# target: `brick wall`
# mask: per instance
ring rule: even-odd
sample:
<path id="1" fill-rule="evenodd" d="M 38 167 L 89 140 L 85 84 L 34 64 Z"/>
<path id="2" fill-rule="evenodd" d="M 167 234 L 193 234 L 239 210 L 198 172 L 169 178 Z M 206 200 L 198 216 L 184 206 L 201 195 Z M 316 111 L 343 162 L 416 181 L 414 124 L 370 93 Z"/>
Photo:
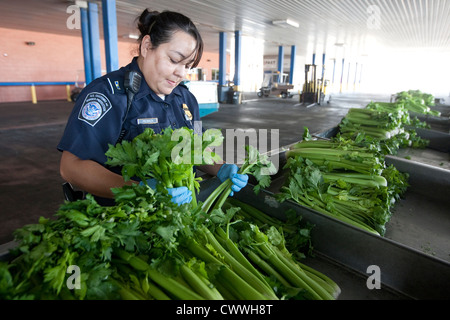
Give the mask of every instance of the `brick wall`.
<path id="1" fill-rule="evenodd" d="M 73 31 L 77 34 L 72 36 L 42 33 L 29 31 L 0 28 L 0 82 L 65 82 L 84 81 L 84 64 L 81 31 Z M 20 86 L 0 86 L 0 102 L 32 101 L 30 87 Z M 66 86 L 36 86 L 36 92 L 37 100 L 59 100 L 67 98 Z M 123 66 L 129 63 L 137 51 L 137 42 L 127 41 L 118 41 L 119 66 Z M 205 52 L 199 67 L 207 70 L 207 80 L 211 80 L 211 69 L 219 66 L 219 54 Z M 102 64 L 102 72 L 106 73 L 104 46 L 104 41 L 100 39 L 100 45 Z M 36 44 L 32 46 L 27 45 L 28 40 Z"/>

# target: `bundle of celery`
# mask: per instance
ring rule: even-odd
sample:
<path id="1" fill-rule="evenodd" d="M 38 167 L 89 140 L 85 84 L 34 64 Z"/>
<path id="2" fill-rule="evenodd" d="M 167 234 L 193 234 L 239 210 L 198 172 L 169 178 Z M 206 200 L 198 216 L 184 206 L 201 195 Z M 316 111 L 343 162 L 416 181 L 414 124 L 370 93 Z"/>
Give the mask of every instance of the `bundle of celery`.
<path id="1" fill-rule="evenodd" d="M 340 124 L 340 130 L 343 134 L 352 133 L 356 131 L 363 131 L 374 137 L 382 139 L 388 139 L 402 132 L 405 119 L 408 115 L 400 105 L 397 105 L 394 109 L 394 106 L 390 112 L 369 108 L 351 108 Z"/>
<path id="2" fill-rule="evenodd" d="M 420 90 L 407 90 L 409 91 L 404 91 L 397 93 L 396 97 L 396 101 L 402 103 L 408 111 L 415 113 L 427 115 L 431 115 L 439 117 L 440 116 L 440 112 L 436 110 L 431 110 L 430 106 L 434 106 L 434 99 L 433 95 L 421 92 Z"/>
<path id="3" fill-rule="evenodd" d="M 286 151 L 286 158 L 302 157 L 325 169 L 330 172 L 337 170 L 347 170 L 364 174 L 368 174 L 379 175 L 384 168 L 384 159 L 377 149 L 371 149 L 365 146 L 360 146 L 353 142 L 353 140 L 347 139 L 341 136 L 336 137 L 329 140 L 308 140 L 309 133 L 306 127 L 303 141 L 290 146 L 290 150 Z"/>
<path id="4" fill-rule="evenodd" d="M 29 225 L 16 231 L 17 248 L 11 251 L 12 261 L 0 263 L 1 284 L 0 299 L 65 299 L 188 300 L 214 300 L 229 299 L 252 300 L 302 299 L 335 299 L 341 290 L 333 281 L 319 272 L 293 260 L 286 251 L 282 251 L 267 240 L 267 234 L 257 231 L 257 227 L 248 222 L 245 226 L 239 221 L 232 221 L 234 209 L 223 212 L 217 210 L 211 215 L 202 214 L 199 210 L 192 210 L 188 204 L 179 207 L 145 186 L 135 186 L 115 189 L 118 205 L 111 207 L 100 207 L 89 194 L 86 199 L 62 205 L 55 220 L 41 220 L 39 224 Z M 248 236 L 246 245 L 235 242 L 225 231 L 234 229 L 239 223 L 241 237 Z M 253 262 L 256 249 L 250 246 L 263 248 L 268 262 Z M 70 266 L 79 268 L 79 288 L 70 282 Z M 268 269 L 272 262 L 276 264 Z"/>
<path id="5" fill-rule="evenodd" d="M 371 144 L 379 144 L 384 154 L 396 154 L 401 147 L 408 147 L 421 148 L 426 146 L 429 142 L 418 137 L 414 129 L 406 128 L 408 126 L 419 126 L 420 122 L 416 117 L 413 121 L 402 103 L 370 102 L 364 109 L 351 108 L 339 124 L 339 130 L 341 135 L 346 138 L 355 140 L 364 141 Z"/>
<path id="6" fill-rule="evenodd" d="M 339 137 L 331 140 L 305 140 L 292 146 L 291 150 L 286 152 L 287 162 L 284 168 L 289 170 L 285 185 L 281 189 L 277 197 L 281 202 L 290 199 L 327 215 L 331 216 L 374 234 L 385 235 L 385 224 L 390 220 L 392 207 L 397 199 L 403 194 L 407 186 L 407 175 L 399 173 L 393 166 L 386 167 L 383 156 L 379 153 L 364 147 L 358 146 L 351 141 Z M 307 136 L 307 129 L 304 134 Z"/>
<path id="7" fill-rule="evenodd" d="M 279 243 L 283 243 L 286 248 L 299 260 L 313 255 L 313 246 L 311 240 L 311 232 L 314 226 L 307 221 L 303 221 L 302 216 L 297 214 L 293 209 L 287 210 L 282 217 L 277 218 L 255 208 L 256 207 L 232 197 L 227 199 L 227 200 L 222 208 L 228 209 L 232 207 L 238 207 L 239 209 L 235 216 L 240 219 L 249 221 L 256 225 L 261 230 L 265 232 L 273 238 L 277 237 Z M 275 233 L 271 232 L 274 227 L 278 231 Z M 278 237 L 278 233 L 282 235 L 282 237 Z"/>
<path id="8" fill-rule="evenodd" d="M 412 116 L 405 107 L 405 104 L 400 102 L 393 103 L 381 102 L 371 102 L 365 107 L 368 109 L 375 110 L 381 112 L 390 113 L 394 110 L 397 112 L 403 109 L 403 116 L 400 124 L 399 125 L 402 129 L 399 133 L 386 140 L 379 140 L 379 142 L 385 150 L 384 154 L 394 154 L 401 148 L 411 147 L 412 148 L 424 148 L 429 144 L 428 140 L 424 139 L 417 135 L 416 128 L 424 128 L 429 129 L 430 127 L 427 123 L 420 120 L 416 116 Z"/>
<path id="9" fill-rule="evenodd" d="M 208 129 L 202 134 L 195 134 L 192 129 L 182 128 L 174 130 L 170 128 L 165 129 L 161 134 L 155 134 L 153 130 L 149 128 L 129 142 L 125 141 L 115 146 L 110 145 L 106 155 L 109 160 L 105 163 L 112 167 L 120 166 L 125 182 L 136 177 L 146 184 L 149 179 L 154 179 L 159 182 L 158 189 L 171 188 L 185 186 L 192 192 L 192 204 L 196 207 L 196 193 L 199 189 L 199 179 L 195 177 L 193 165 L 212 164 L 221 160 L 214 152 L 209 151 L 208 147 L 221 145 L 224 137 L 219 129 Z"/>
<path id="10" fill-rule="evenodd" d="M 267 156 L 260 155 L 257 149 L 250 145 L 245 145 L 246 154 L 246 158 L 238 172 L 240 174 L 245 174 L 254 176 L 258 183 L 254 187 L 254 191 L 257 195 L 261 189 L 269 186 L 271 182 L 270 176 L 276 173 L 276 168 Z M 204 202 L 202 206 L 203 210 L 208 213 L 215 209 L 221 208 L 227 199 L 231 191 L 232 183 L 230 179 L 228 179 L 220 184 L 208 197 Z"/>
<path id="11" fill-rule="evenodd" d="M 29 225 L 17 230 L 15 234 L 18 247 L 10 251 L 11 259 L 0 264 L 1 284 L 0 299 L 189 299 L 248 299 L 255 300 L 278 299 L 334 299 L 339 291 L 338 286 L 323 274 L 294 262 L 286 251 L 281 256 L 271 244 L 263 241 L 266 235 L 249 222 L 244 225 L 233 218 L 239 208 L 229 208 L 224 212 L 220 205 L 207 212 L 203 211 L 203 205 L 187 204 L 179 206 L 173 203 L 162 187 L 155 191 L 145 184 L 135 184 L 113 189 L 116 205 L 107 207 L 100 206 L 89 193 L 85 199 L 63 204 L 58 211 L 55 220 L 41 219 L 38 224 Z M 130 179 L 134 174 L 143 179 L 159 176 L 149 173 L 155 152 L 151 145 L 142 144 L 142 136 L 135 141 L 122 143 L 122 149 L 111 146 L 110 163 L 124 163 L 124 171 Z M 263 255 L 275 263 L 271 269 L 280 268 L 273 273 L 254 264 L 245 254 L 250 254 L 256 245 L 264 248 Z M 238 235 L 233 230 L 238 224 L 241 239 L 238 243 L 231 235 Z M 130 147 L 139 145 L 146 151 L 144 157 L 142 150 L 131 151 Z M 252 237 L 246 242 L 242 241 L 246 235 Z M 69 275 L 73 270 L 79 274 Z M 168 145 L 160 145 L 163 150 Z M 260 164 L 253 168 L 261 169 Z"/>
<path id="12" fill-rule="evenodd" d="M 279 297 L 286 299 L 333 300 L 338 297 L 341 291 L 338 285 L 332 280 L 322 273 L 307 266 L 294 259 L 291 253 L 285 246 L 283 237 L 274 226 L 269 227 L 267 232 L 262 232 L 257 225 L 251 223 L 245 220 L 236 220 L 227 225 L 227 232 L 220 228 L 216 229 L 217 236 L 217 240 L 223 244 L 224 248 L 228 249 L 231 255 L 248 266 L 249 270 L 258 270 L 263 274 L 267 284 L 272 287 Z M 221 253 L 226 255 L 226 251 Z M 227 287 L 232 290 L 232 286 Z"/>

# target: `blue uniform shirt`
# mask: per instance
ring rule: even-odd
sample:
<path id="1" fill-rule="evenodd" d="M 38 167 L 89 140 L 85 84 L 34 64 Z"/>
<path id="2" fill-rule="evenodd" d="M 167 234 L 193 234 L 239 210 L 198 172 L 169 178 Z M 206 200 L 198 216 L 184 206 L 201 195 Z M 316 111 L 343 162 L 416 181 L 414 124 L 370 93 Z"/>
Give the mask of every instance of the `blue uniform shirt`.
<path id="1" fill-rule="evenodd" d="M 122 122 L 124 121 L 123 128 L 127 131 L 122 140 L 131 140 L 147 128 L 151 128 L 157 133 L 168 127 L 175 129 L 182 127 L 194 128 L 194 121 L 200 121 L 199 108 L 197 100 L 187 87 L 181 84 L 174 88 L 171 94 L 162 99 L 151 90 L 143 77 L 141 83 L 139 91 L 135 94 L 127 117 L 125 117 L 127 106 L 127 94 L 124 87 L 124 78 L 127 71 L 136 71 L 142 74 L 137 63 L 137 59 L 135 57 L 130 64 L 94 80 L 83 89 L 79 96 L 69 117 L 64 133 L 57 147 L 61 151 L 68 151 L 84 160 L 93 160 L 105 166 L 107 158 L 105 154 L 108 149 L 108 144 L 114 145 L 117 141 L 122 130 Z"/>

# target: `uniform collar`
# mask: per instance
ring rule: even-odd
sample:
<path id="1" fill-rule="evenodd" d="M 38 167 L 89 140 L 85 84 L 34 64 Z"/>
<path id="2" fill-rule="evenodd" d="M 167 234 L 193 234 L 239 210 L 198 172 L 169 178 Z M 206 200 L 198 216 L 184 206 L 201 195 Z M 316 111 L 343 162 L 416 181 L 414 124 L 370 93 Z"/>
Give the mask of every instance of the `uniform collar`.
<path id="1" fill-rule="evenodd" d="M 144 78 L 142 78 L 141 85 L 139 90 L 134 99 L 138 100 L 148 95 L 150 95 L 151 96 L 153 100 L 161 102 L 162 100 L 148 85 Z M 142 76 L 142 73 L 137 62 L 137 56 L 136 58 L 135 56 L 130 64 L 130 70 L 139 72 Z M 170 95 L 166 96 L 165 102 L 166 101 L 170 101 L 173 97 L 173 95 L 181 96 L 182 94 L 180 89 L 177 85 L 173 90 Z"/>

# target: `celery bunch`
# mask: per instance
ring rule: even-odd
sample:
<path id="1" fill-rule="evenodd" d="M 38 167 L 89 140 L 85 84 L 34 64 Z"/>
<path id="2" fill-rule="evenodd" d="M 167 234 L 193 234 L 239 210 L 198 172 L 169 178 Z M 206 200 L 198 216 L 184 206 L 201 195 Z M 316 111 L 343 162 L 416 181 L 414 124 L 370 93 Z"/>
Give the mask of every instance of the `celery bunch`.
<path id="1" fill-rule="evenodd" d="M 419 90 L 407 90 L 409 91 L 404 91 L 397 93 L 396 97 L 396 101 L 402 103 L 408 111 L 415 113 L 427 115 L 431 115 L 439 117 L 441 112 L 431 109 L 430 106 L 434 106 L 434 98 L 432 94 L 424 93 Z"/>
<path id="2" fill-rule="evenodd" d="M 106 155 L 108 159 L 106 164 L 112 167 L 120 167 L 125 181 L 136 178 L 147 184 L 147 179 L 154 179 L 159 182 L 158 187 L 162 189 L 185 186 L 192 191 L 192 205 L 197 206 L 196 194 L 199 190 L 199 182 L 201 178 L 195 178 L 194 165 L 212 164 L 221 161 L 220 157 L 213 152 L 208 152 L 208 147 L 220 145 L 224 139 L 220 130 L 210 129 L 201 135 L 196 135 L 192 129 L 182 128 L 174 130 L 170 128 L 165 129 L 161 134 L 155 134 L 153 130 L 149 128 L 129 142 L 125 141 L 114 146 L 110 145 Z"/>
<path id="3" fill-rule="evenodd" d="M 286 248 L 267 241 L 270 237 L 250 221 L 242 222 L 235 214 L 241 209 L 232 206 L 224 209 L 221 201 L 205 213 L 203 206 L 190 203 L 179 206 L 171 201 L 167 192 L 160 188 L 154 190 L 144 183 L 112 189 L 115 197 L 115 205 L 106 207 L 99 205 L 89 193 L 84 200 L 64 203 L 59 209 L 55 220 L 41 219 L 38 224 L 29 225 L 15 231 L 15 239 L 19 246 L 11 251 L 11 260 L 0 263 L 1 286 L 0 299 L 72 299 L 181 300 L 212 300 L 233 299 L 250 300 L 307 299 L 335 299 L 340 291 L 339 287 L 324 275 L 293 260 Z M 167 148 L 173 145 L 168 133 L 156 138 L 150 130 L 131 142 L 125 142 L 109 148 L 110 165 L 123 165 L 123 174 L 129 179 L 135 176 L 141 179 L 156 178 L 166 183 L 164 174 L 174 174 L 167 183 L 191 183 L 192 164 L 184 163 L 180 174 L 173 157 L 168 157 Z M 262 174 L 261 169 L 271 167 L 254 149 L 241 169 L 256 175 L 263 186 L 270 182 L 270 176 Z M 80 271 L 77 289 L 70 288 L 67 269 L 76 265 Z M 228 181 L 220 192 L 214 195 L 214 199 L 220 198 L 223 191 L 229 196 Z M 157 165 L 165 161 L 165 169 L 158 171 Z M 270 259 L 263 263 L 254 260 L 255 254 L 261 259 Z M 266 268 L 272 264 L 275 273 Z M 249 161 L 253 155 L 257 161 Z M 187 179 L 178 179 L 179 174 Z"/>
<path id="4" fill-rule="evenodd" d="M 287 162 L 284 169 L 288 169 L 286 182 L 277 196 L 281 202 L 289 199 L 322 213 L 333 217 L 374 234 L 385 235 L 385 224 L 390 220 L 392 206 L 407 188 L 407 175 L 399 173 L 394 167 L 386 167 L 383 155 L 378 151 L 363 146 L 359 146 L 351 140 L 346 140 L 340 137 L 329 140 L 308 140 L 308 132 L 305 128 L 305 135 L 307 139 L 293 146 L 290 150 L 286 152 Z"/>
<path id="5" fill-rule="evenodd" d="M 396 154 L 400 148 L 404 147 L 423 148 L 430 142 L 419 137 L 414 129 L 416 127 L 423 127 L 427 124 L 419 122 L 417 117 L 411 118 L 409 113 L 402 102 L 389 103 L 385 102 L 371 102 L 364 108 L 351 108 L 339 124 L 339 134 L 345 138 L 357 141 L 360 145 L 364 142 L 366 145 L 373 144 L 378 144 L 380 149 L 385 154 Z"/>

